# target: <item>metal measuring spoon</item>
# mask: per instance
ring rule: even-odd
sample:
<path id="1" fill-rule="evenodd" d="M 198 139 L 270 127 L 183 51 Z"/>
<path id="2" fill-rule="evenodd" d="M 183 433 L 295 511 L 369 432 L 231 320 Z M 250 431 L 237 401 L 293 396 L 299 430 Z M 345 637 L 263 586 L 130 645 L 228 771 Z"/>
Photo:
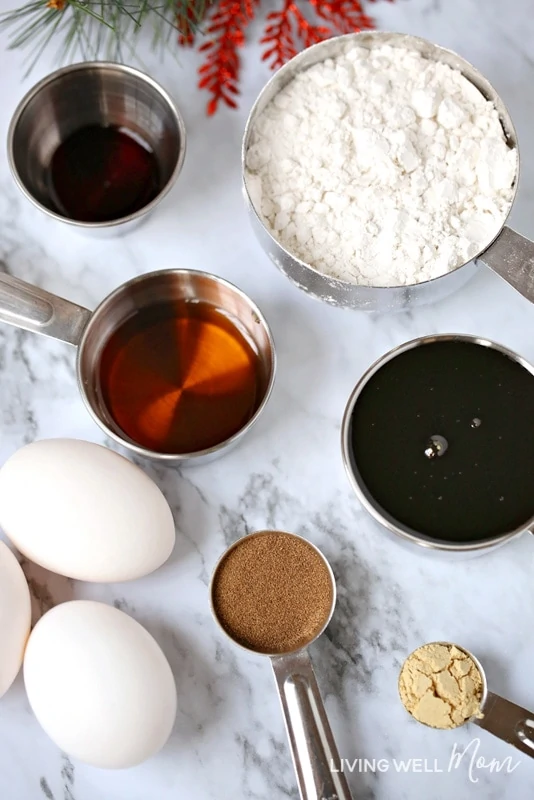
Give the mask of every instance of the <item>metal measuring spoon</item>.
<path id="1" fill-rule="evenodd" d="M 331 581 L 332 595 L 331 607 L 320 630 L 301 648 L 292 652 L 272 654 L 261 652 L 245 646 L 233 638 L 223 625 L 217 613 L 214 598 L 215 580 L 219 569 L 228 554 L 241 543 L 241 538 L 225 551 L 217 563 L 210 582 L 210 600 L 212 613 L 221 630 L 238 646 L 250 652 L 270 658 L 282 709 L 301 800 L 353 800 L 344 774 L 332 770 L 340 764 L 338 751 L 326 713 L 307 648 L 324 632 L 333 615 L 336 599 L 336 588 L 334 575 L 326 557 L 312 544 L 298 535 L 284 533 L 306 542 L 322 559 Z M 267 531 L 259 531 L 245 537 L 260 536 Z"/>
<path id="2" fill-rule="evenodd" d="M 442 645 L 450 648 L 455 647 L 471 659 L 480 674 L 482 685 L 482 694 L 480 702 L 480 717 L 474 716 L 457 727 L 470 722 L 477 725 L 526 754 L 534 758 L 534 713 L 529 711 L 494 693 L 489 691 L 485 672 L 479 660 L 467 649 L 454 643 L 441 641 L 426 644 Z"/>

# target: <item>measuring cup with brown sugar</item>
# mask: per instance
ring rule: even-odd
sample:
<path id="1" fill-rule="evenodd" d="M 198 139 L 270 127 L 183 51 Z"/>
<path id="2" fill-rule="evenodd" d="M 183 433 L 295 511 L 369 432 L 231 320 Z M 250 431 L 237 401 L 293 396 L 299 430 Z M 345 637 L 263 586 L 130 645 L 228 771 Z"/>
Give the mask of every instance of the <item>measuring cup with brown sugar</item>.
<path id="1" fill-rule="evenodd" d="M 225 552 L 215 567 L 210 586 L 211 608 L 216 621 L 234 643 L 251 652 L 270 657 L 279 695 L 298 783 L 301 800 L 351 800 L 351 795 L 344 773 L 334 771 L 340 760 L 307 649 L 325 630 L 334 612 L 336 597 L 335 580 L 328 561 L 316 547 L 300 536 L 282 531 L 260 531 L 241 538 Z"/>
<path id="2" fill-rule="evenodd" d="M 164 270 L 139 276 L 117 288 L 93 312 L 8 275 L 0 275 L 0 321 L 78 346 L 77 368 L 78 382 L 82 398 L 96 422 L 111 437 L 136 454 L 172 464 L 210 460 L 239 441 L 257 419 L 269 398 L 274 380 L 276 359 L 273 340 L 266 320 L 252 300 L 232 284 L 209 273 L 190 270 Z"/>

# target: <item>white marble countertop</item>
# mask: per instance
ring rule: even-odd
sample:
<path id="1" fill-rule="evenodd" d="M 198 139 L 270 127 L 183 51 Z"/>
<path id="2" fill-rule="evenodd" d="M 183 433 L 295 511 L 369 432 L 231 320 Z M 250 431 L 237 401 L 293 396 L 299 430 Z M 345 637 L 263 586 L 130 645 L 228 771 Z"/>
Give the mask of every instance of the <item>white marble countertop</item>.
<path id="1" fill-rule="evenodd" d="M 209 614 L 207 583 L 212 566 L 226 545 L 250 530 L 273 527 L 299 532 L 321 547 L 330 559 L 339 583 L 339 607 L 325 636 L 314 646 L 312 655 L 342 758 L 386 760 L 388 771 L 355 771 L 348 779 L 358 800 L 525 799 L 534 796 L 534 762 L 475 727 L 453 732 L 431 732 L 410 719 L 398 701 L 396 685 L 400 663 L 413 648 L 428 640 L 451 639 L 473 650 L 486 665 L 490 688 L 534 710 L 534 543 L 528 535 L 481 559 L 448 563 L 405 550 L 389 539 L 361 508 L 345 478 L 339 447 L 340 420 L 349 392 L 366 367 L 389 348 L 415 336 L 437 332 L 466 332 L 494 338 L 534 361 L 534 308 L 488 271 L 480 274 L 459 294 L 435 306 L 397 316 L 372 317 L 326 307 L 293 288 L 263 254 L 250 231 L 240 193 L 240 141 L 247 111 L 268 75 L 252 45 L 244 51 L 243 93 L 239 112 L 223 110 L 210 120 L 204 115 L 206 97 L 195 89 L 193 54 L 163 61 L 146 51 L 145 66 L 178 98 L 189 135 L 185 168 L 174 190 L 148 223 L 121 240 L 87 240 L 43 217 L 15 189 L 4 158 L 0 161 L 0 260 L 7 271 L 91 307 L 122 281 L 153 268 L 186 267 L 211 270 L 236 283 L 257 301 L 271 323 L 279 354 L 278 380 L 267 410 L 239 448 L 215 463 L 183 471 L 143 465 L 163 488 L 175 512 L 179 531 L 175 552 L 166 566 L 147 578 L 118 586 L 73 583 L 25 563 L 38 615 L 51 606 L 69 598 L 93 598 L 118 605 L 148 627 L 160 643 L 173 667 L 180 696 L 175 732 L 161 754 L 129 771 L 105 772 L 71 762 L 49 741 L 31 714 L 20 676 L 0 703 L 0 797 L 4 800 L 279 800 L 297 797 L 294 775 L 268 661 L 237 650 L 218 631 Z M 524 233 L 534 236 L 534 21 L 530 0 L 516 0 L 512 10 L 501 0 L 399 0 L 372 6 L 381 27 L 418 34 L 458 50 L 488 76 L 506 101 L 517 126 L 522 152 L 522 182 L 511 222 Z M 73 348 L 3 326 L 0 330 L 0 460 L 35 438 L 67 436 L 105 442 L 82 405 L 75 385 Z M 29 78 L 23 79 L 22 56 L 1 46 L 0 138 L 4 141 L 11 112 L 24 92 L 54 65 L 43 58 Z M 468 755 L 457 769 L 447 770 L 453 746 L 464 747 L 478 735 L 482 757 L 520 761 L 512 773 L 469 768 Z M 426 759 L 427 773 L 417 760 L 399 773 L 392 759 Z"/>

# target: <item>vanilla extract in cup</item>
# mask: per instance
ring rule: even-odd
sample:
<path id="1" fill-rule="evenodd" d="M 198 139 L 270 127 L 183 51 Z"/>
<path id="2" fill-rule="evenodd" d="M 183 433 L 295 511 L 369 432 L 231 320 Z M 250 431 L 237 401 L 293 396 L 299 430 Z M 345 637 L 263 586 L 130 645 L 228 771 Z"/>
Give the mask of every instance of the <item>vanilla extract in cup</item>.
<path id="1" fill-rule="evenodd" d="M 156 197 L 162 187 L 158 162 L 151 146 L 139 136 L 126 129 L 111 125 L 99 125 L 93 124 L 76 130 L 58 145 L 52 156 L 47 177 L 50 200 L 56 211 L 68 218 L 82 222 L 104 222 L 126 217 L 147 205 Z"/>
<path id="2" fill-rule="evenodd" d="M 343 454 L 349 477 L 362 502 L 380 522 L 392 531 L 419 544 L 445 549 L 480 549 L 528 529 L 534 519 L 534 495 L 529 477 L 534 475 L 534 427 L 531 422 L 534 403 L 534 369 L 516 355 L 491 342 L 467 336 L 435 336 L 409 342 L 380 359 L 361 380 L 349 400 L 343 425 Z"/>
<path id="3" fill-rule="evenodd" d="M 45 77 L 26 93 L 15 110 L 8 131 L 8 159 L 15 181 L 26 197 L 48 216 L 83 233 L 122 234 L 130 230 L 149 214 L 170 191 L 179 176 L 185 157 L 186 131 L 179 109 L 164 89 L 149 76 L 127 65 L 101 61 L 84 61 L 61 68 Z"/>

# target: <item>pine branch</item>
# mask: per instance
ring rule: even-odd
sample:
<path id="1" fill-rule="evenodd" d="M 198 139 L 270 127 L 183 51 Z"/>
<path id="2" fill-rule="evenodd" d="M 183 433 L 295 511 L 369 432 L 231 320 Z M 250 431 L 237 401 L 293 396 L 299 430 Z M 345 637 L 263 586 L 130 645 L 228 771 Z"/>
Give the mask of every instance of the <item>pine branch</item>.
<path id="1" fill-rule="evenodd" d="M 165 45 L 174 32 L 181 45 L 192 45 L 200 29 L 205 35 L 205 41 L 198 49 L 204 56 L 204 62 L 199 70 L 199 87 L 212 95 L 207 108 L 208 114 L 213 114 L 221 102 L 235 109 L 241 65 L 240 51 L 245 41 L 245 32 L 261 0 L 29 0 L 26 5 L 0 16 L 0 26 L 10 27 L 9 48 L 33 48 L 34 57 L 29 66 L 29 72 L 53 39 L 63 37 L 59 61 L 64 62 L 71 59 L 77 49 L 85 60 L 100 58 L 105 53 L 108 58 L 122 60 L 123 48 L 134 54 L 134 38 L 148 18 L 153 23 L 153 47 Z M 267 14 L 267 23 L 261 43 L 266 47 L 262 57 L 275 69 L 283 65 L 303 47 L 308 47 L 335 34 L 374 28 L 373 20 L 365 13 L 365 0 L 280 0 L 280 9 Z"/>
<path id="2" fill-rule="evenodd" d="M 54 35 L 63 38 L 60 60 L 64 60 L 78 46 L 84 57 L 93 58 L 100 57 L 105 50 L 109 56 L 119 57 L 123 43 L 137 33 L 147 18 L 151 18 L 154 28 L 153 45 L 157 46 L 168 40 L 173 31 L 193 37 L 204 19 L 210 0 L 32 0 L 26 5 L 0 16 L 0 25 L 11 29 L 9 44 L 10 49 L 33 47 L 38 54 L 33 60 L 32 65 L 40 55 L 44 39 L 49 44 Z"/>

